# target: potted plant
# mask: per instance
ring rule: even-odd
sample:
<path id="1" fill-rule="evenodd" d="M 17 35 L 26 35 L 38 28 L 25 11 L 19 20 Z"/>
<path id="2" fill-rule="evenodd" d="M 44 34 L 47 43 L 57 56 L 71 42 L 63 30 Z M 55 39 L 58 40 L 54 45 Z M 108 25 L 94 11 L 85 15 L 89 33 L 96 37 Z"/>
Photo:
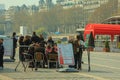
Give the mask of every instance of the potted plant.
<path id="1" fill-rule="evenodd" d="M 110 52 L 110 47 L 108 39 L 107 41 L 106 39 L 105 44 L 104 51 L 106 52 Z"/>

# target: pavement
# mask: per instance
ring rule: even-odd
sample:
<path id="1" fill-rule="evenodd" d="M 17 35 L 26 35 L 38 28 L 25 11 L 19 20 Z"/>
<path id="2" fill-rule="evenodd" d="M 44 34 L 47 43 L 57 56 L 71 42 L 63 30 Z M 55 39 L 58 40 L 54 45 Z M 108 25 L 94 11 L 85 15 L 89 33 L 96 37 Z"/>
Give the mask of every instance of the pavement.
<path id="1" fill-rule="evenodd" d="M 91 70 L 92 71 L 88 72 L 88 65 L 87 52 L 84 52 L 83 57 L 84 64 L 82 64 L 82 70 L 81 70 L 78 72 L 57 72 L 58 69 L 54 68 L 50 69 L 46 68 L 40 68 L 36 71 L 31 69 L 32 68 L 27 68 L 26 72 L 24 72 L 24 68 L 23 68 L 22 64 L 19 65 L 17 71 L 15 71 L 15 68 L 18 62 L 18 54 L 16 54 L 16 61 L 14 62 L 4 62 L 4 69 L 2 70 L 0 70 L 0 80 L 120 80 L 120 66 L 119 62 L 120 64 L 119 58 L 120 60 L 120 53 L 110 52 L 90 52 L 91 54 L 90 53 L 91 61 Z"/>

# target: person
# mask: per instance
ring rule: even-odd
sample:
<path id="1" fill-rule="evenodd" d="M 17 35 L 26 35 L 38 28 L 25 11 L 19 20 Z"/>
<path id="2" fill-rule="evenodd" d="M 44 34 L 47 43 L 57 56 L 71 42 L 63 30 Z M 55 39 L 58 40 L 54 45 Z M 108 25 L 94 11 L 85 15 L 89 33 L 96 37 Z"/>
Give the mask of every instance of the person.
<path id="1" fill-rule="evenodd" d="M 28 51 L 28 48 L 31 43 L 30 36 L 26 35 L 23 40 L 25 46 L 24 49 L 26 51 Z"/>
<path id="2" fill-rule="evenodd" d="M 12 38 L 13 40 L 13 54 L 10 58 L 13 60 L 15 60 L 15 58 L 14 58 L 16 53 L 17 43 L 16 32 L 13 32 Z"/>
<path id="3" fill-rule="evenodd" d="M 4 49 L 3 42 L 3 39 L 0 39 L 0 67 L 2 67 L 2 70 L 4 68 L 3 63 Z"/>
<path id="4" fill-rule="evenodd" d="M 52 46 L 48 43 L 45 50 L 45 54 L 47 55 L 51 53 L 52 51 Z"/>
<path id="5" fill-rule="evenodd" d="M 40 34 L 39 38 L 40 40 L 39 41 L 40 43 L 44 42 L 44 38 L 42 34 Z"/>
<path id="6" fill-rule="evenodd" d="M 72 49 L 74 45 L 74 38 L 71 38 L 68 40 L 68 43 L 72 44 Z M 74 68 L 74 65 L 69 65 L 70 68 Z M 73 51 L 73 54 L 74 54 L 74 51 Z M 73 50 L 75 50 L 73 49 Z"/>
<path id="7" fill-rule="evenodd" d="M 53 45 L 51 53 L 54 54 L 58 54 L 58 48 L 56 43 L 54 43 L 54 47 Z"/>
<path id="8" fill-rule="evenodd" d="M 31 43 L 35 42 L 33 43 L 39 43 L 40 42 L 40 38 L 37 36 L 36 32 L 33 32 L 31 39 Z"/>
<path id="9" fill-rule="evenodd" d="M 54 40 L 53 42 L 51 35 L 49 38 L 48 36 L 47 44 L 50 44 L 52 47 L 54 44 Z"/>
<path id="10" fill-rule="evenodd" d="M 20 46 L 19 49 L 19 59 L 20 61 L 24 61 L 24 56 L 23 54 L 24 50 L 24 46 L 23 48 L 24 44 L 24 41 L 23 43 L 24 37 L 25 36 L 20 36 L 19 41 L 18 41 Z"/>
<path id="11" fill-rule="evenodd" d="M 83 54 L 82 47 L 83 45 L 81 43 L 81 39 L 79 35 L 77 35 L 76 38 L 75 42 L 74 40 L 74 45 L 73 46 L 74 50 L 72 51 L 74 51 L 74 55 L 75 63 L 74 67 L 78 69 L 79 70 L 83 69 L 82 68 L 81 66 L 82 60 L 82 52 Z"/>
<path id="12" fill-rule="evenodd" d="M 32 45 L 31 43 L 28 49 L 28 54 L 31 55 L 26 58 L 33 60 L 32 59 L 34 58 L 35 48 L 34 48 L 36 43 L 33 42 Z M 27 67 L 31 68 L 34 68 L 34 61 L 30 61 L 32 62 L 29 62 L 29 66 Z"/>

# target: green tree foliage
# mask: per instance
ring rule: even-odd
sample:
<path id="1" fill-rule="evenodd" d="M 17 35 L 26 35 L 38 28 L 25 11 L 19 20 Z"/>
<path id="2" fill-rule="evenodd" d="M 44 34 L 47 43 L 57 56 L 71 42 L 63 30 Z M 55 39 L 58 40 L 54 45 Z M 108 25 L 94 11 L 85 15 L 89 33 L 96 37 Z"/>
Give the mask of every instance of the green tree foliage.
<path id="1" fill-rule="evenodd" d="M 117 12 L 117 1 L 119 0 L 109 0 L 109 2 L 100 6 L 100 7 L 95 10 L 96 11 L 92 13 L 92 15 L 87 13 L 82 7 L 76 7 L 74 6 L 70 8 L 66 9 L 65 10 L 62 6 L 58 5 L 55 5 L 53 8 L 49 9 L 50 10 L 36 12 L 31 14 L 27 9 L 22 9 L 19 11 L 15 12 L 15 13 L 12 17 L 12 21 L 14 25 L 14 31 L 19 31 L 19 26 L 27 26 L 30 32 L 34 31 L 40 28 L 42 27 L 40 26 L 44 26 L 44 30 L 50 32 L 54 32 L 58 31 L 58 28 L 60 32 L 65 32 L 63 33 L 68 32 L 66 33 L 71 32 L 71 33 L 75 32 L 75 29 L 78 28 L 79 24 L 83 24 L 83 22 L 87 22 L 88 20 L 88 23 L 99 23 L 103 21 L 105 19 L 109 17 L 110 17 Z"/>
<path id="2" fill-rule="evenodd" d="M 36 30 L 36 32 L 38 35 L 44 33 L 46 31 L 45 28 L 46 27 L 40 27 L 40 28 Z"/>

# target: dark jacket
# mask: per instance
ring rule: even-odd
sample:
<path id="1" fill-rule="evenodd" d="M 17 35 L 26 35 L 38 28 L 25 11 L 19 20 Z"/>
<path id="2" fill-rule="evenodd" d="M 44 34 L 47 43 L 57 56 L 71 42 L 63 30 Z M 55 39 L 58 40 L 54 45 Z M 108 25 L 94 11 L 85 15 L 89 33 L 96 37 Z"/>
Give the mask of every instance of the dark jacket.
<path id="1" fill-rule="evenodd" d="M 13 48 L 17 48 L 17 40 L 14 36 L 13 39 Z"/>
<path id="2" fill-rule="evenodd" d="M 0 45 L 0 54 L 2 54 L 3 56 L 4 52 L 4 47 L 2 43 Z"/>
<path id="3" fill-rule="evenodd" d="M 46 42 L 52 46 L 54 45 L 54 41 L 53 40 L 49 40 Z"/>
<path id="4" fill-rule="evenodd" d="M 33 35 L 31 38 L 31 42 L 33 42 L 38 43 L 36 42 L 40 43 L 40 39 L 37 35 Z"/>
<path id="5" fill-rule="evenodd" d="M 73 48 L 74 54 L 79 53 L 83 52 L 82 51 L 82 47 L 80 46 L 83 46 L 79 44 L 80 40 L 75 40 L 73 44 Z"/>

